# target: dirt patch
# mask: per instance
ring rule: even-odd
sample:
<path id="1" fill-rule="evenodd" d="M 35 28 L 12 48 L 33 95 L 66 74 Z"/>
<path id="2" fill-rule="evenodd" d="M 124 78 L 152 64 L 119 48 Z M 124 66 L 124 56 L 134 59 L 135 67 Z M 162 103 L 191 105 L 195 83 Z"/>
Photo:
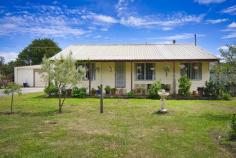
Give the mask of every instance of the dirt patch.
<path id="1" fill-rule="evenodd" d="M 46 124 L 54 125 L 59 123 L 56 121 L 50 120 L 45 121 Z"/>

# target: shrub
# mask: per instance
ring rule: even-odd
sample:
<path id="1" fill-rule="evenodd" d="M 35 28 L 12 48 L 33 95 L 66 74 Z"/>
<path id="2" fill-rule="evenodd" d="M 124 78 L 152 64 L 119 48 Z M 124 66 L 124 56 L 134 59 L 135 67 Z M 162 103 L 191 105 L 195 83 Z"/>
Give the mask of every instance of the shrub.
<path id="1" fill-rule="evenodd" d="M 91 94 L 93 97 L 96 93 L 96 90 L 97 89 L 93 88 L 91 90 Z"/>
<path id="2" fill-rule="evenodd" d="M 231 97 L 230 93 L 226 92 L 223 92 L 222 97 L 223 100 L 231 100 L 232 96 Z"/>
<path id="3" fill-rule="evenodd" d="M 231 119 L 231 128 L 230 135 L 229 136 L 230 140 L 235 140 L 236 138 L 236 114 L 233 114 L 232 118 Z"/>
<path id="4" fill-rule="evenodd" d="M 58 94 L 58 88 L 53 84 L 52 84 L 48 85 L 48 86 L 44 88 L 44 92 L 49 96 L 57 96 Z"/>
<path id="5" fill-rule="evenodd" d="M 82 88 L 74 87 L 72 89 L 72 95 L 73 97 L 84 98 L 86 95 L 86 88 Z"/>
<path id="6" fill-rule="evenodd" d="M 111 87 L 110 86 L 106 86 L 105 89 L 106 94 L 110 94 L 111 90 Z"/>
<path id="7" fill-rule="evenodd" d="M 161 84 L 162 89 L 166 90 L 164 91 L 170 92 L 170 84 Z"/>
<path id="8" fill-rule="evenodd" d="M 178 94 L 181 96 L 189 96 L 190 95 L 190 91 L 191 83 L 189 78 L 186 77 L 188 76 L 184 76 L 182 77 L 178 80 L 179 84 Z"/>
<path id="9" fill-rule="evenodd" d="M 111 88 L 111 94 L 114 95 L 116 94 L 117 89 L 115 88 Z"/>
<path id="10" fill-rule="evenodd" d="M 156 82 L 152 84 L 148 90 L 148 94 L 150 98 L 159 98 L 158 92 L 162 89 L 162 85 L 160 81 L 156 81 Z"/>
<path id="11" fill-rule="evenodd" d="M 129 91 L 127 94 L 128 98 L 134 98 L 135 96 L 135 95 L 134 91 Z"/>
<path id="12" fill-rule="evenodd" d="M 218 96 L 218 92 L 219 88 L 218 88 L 216 83 L 212 80 L 210 78 L 210 80 L 205 82 L 205 86 L 203 90 L 204 94 L 204 96 L 208 97 L 217 98 Z"/>

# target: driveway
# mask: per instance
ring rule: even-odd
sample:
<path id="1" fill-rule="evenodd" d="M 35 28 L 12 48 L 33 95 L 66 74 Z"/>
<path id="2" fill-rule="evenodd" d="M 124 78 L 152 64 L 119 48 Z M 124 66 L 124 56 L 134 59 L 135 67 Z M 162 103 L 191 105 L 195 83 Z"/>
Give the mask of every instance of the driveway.
<path id="1" fill-rule="evenodd" d="M 23 94 L 31 93 L 42 92 L 43 92 L 44 88 L 39 88 L 34 87 L 30 88 L 21 88 Z M 3 94 L 3 89 L 0 89 L 0 96 L 4 96 L 6 94 Z"/>

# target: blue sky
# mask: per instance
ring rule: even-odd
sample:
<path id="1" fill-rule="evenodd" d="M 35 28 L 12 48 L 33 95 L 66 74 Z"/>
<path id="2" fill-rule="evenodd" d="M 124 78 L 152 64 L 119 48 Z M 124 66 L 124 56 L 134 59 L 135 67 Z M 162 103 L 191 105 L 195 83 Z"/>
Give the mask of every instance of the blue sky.
<path id="1" fill-rule="evenodd" d="M 59 1 L 37 0 L 28 1 L 22 0 L 0 0 L 0 56 L 4 56 L 8 61 L 14 59 L 21 50 L 29 44 L 33 39 L 47 37 L 51 38 L 57 42 L 62 49 L 71 44 L 105 44 L 136 43 L 140 44 L 149 43 L 169 43 L 174 39 L 179 43 L 193 43 L 193 35 L 197 33 L 197 44 L 206 49 L 215 55 L 219 54 L 218 49 L 226 44 L 236 44 L 236 0 L 72 0 L 74 1 L 64 0 Z"/>

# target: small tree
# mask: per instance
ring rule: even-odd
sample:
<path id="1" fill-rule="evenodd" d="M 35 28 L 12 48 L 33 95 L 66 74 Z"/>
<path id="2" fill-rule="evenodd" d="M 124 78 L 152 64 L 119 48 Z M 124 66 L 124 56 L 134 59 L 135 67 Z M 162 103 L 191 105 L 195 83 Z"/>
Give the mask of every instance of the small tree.
<path id="1" fill-rule="evenodd" d="M 213 98 L 217 98 L 218 96 L 219 86 L 217 86 L 217 83 L 210 79 L 210 80 L 205 82 L 204 92 L 204 96 Z"/>
<path id="2" fill-rule="evenodd" d="M 189 78 L 186 77 L 188 76 L 184 76 L 182 77 L 178 80 L 179 84 L 178 94 L 181 96 L 189 96 L 190 95 L 190 91 L 191 83 Z"/>
<path id="3" fill-rule="evenodd" d="M 42 70 L 47 73 L 44 76 L 47 81 L 51 82 L 57 87 L 58 91 L 58 110 L 60 114 L 62 112 L 62 108 L 66 97 L 66 86 L 71 86 L 67 88 L 70 89 L 74 86 L 74 85 L 78 83 L 78 81 L 81 81 L 85 74 L 85 70 L 84 68 L 80 66 L 81 67 L 76 68 L 75 62 L 72 58 L 71 53 L 65 58 L 62 57 L 62 55 L 60 60 L 51 61 L 45 57 L 43 58 L 42 69 Z"/>
<path id="4" fill-rule="evenodd" d="M 156 82 L 152 84 L 148 90 L 148 94 L 150 98 L 158 98 L 159 96 L 158 97 L 158 93 L 162 88 L 162 86 L 160 81 L 156 81 Z"/>
<path id="5" fill-rule="evenodd" d="M 11 95 L 11 101 L 10 112 L 12 115 L 13 111 L 13 107 L 14 93 L 21 94 L 21 90 L 20 86 L 12 82 L 9 82 L 6 87 L 4 91 L 5 94 L 10 95 Z"/>

